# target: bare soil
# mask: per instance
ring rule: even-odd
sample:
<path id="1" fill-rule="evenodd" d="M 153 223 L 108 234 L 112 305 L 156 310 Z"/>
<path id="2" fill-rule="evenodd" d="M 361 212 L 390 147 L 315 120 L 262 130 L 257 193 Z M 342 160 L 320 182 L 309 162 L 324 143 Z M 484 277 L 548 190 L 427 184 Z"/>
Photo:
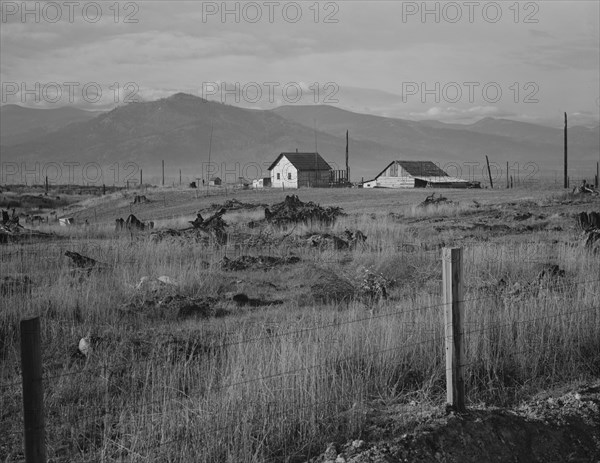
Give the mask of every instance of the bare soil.
<path id="1" fill-rule="evenodd" d="M 600 462 L 600 381 L 594 384 L 580 385 L 569 390 L 557 390 L 550 393 L 545 392 L 511 409 L 505 409 L 480 406 L 472 407 L 464 414 L 449 413 L 439 408 L 429 408 L 420 404 L 374 406 L 366 412 L 368 424 L 364 437 L 338 446 L 332 442 L 320 456 L 310 459 L 309 463 L 376 463 L 427 462 L 459 463 L 504 462 L 532 463 Z M 406 415 L 413 417 L 410 422 L 406 422 Z"/>

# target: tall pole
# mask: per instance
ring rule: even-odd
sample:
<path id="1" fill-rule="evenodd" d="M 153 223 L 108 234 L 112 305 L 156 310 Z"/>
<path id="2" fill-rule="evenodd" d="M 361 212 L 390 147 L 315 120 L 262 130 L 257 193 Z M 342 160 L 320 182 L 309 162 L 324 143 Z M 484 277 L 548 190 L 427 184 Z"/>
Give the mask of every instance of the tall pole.
<path id="1" fill-rule="evenodd" d="M 316 123 L 316 119 L 313 119 L 314 125 L 315 146 L 315 183 L 314 187 L 317 187 L 318 182 L 317 177 L 318 179 L 318 160 L 317 155 L 318 157 L 317 140 Z"/>
<path id="2" fill-rule="evenodd" d="M 141 170 L 140 168 L 140 187 L 142 186 L 143 182 L 142 168 Z"/>
<path id="3" fill-rule="evenodd" d="M 567 114 L 565 111 L 564 116 L 564 188 L 568 188 L 568 164 L 567 141 Z"/>
<path id="4" fill-rule="evenodd" d="M 162 160 L 162 185 L 164 186 L 165 179 L 164 170 L 164 160 Z"/>
<path id="5" fill-rule="evenodd" d="M 208 191 L 210 179 L 211 159 L 212 141 L 214 124 L 211 121 L 211 130 L 209 140 L 209 152 L 208 159 L 207 174 L 206 187 L 207 193 L 208 195 Z"/>
<path id="6" fill-rule="evenodd" d="M 506 178 L 506 187 L 508 190 L 509 186 L 509 164 L 507 161 Z"/>
<path id="7" fill-rule="evenodd" d="M 493 183 L 491 173 L 488 156 L 486 154 L 486 160 L 488 172 L 490 182 L 490 186 L 493 190 Z"/>
<path id="8" fill-rule="evenodd" d="M 346 180 L 349 184 L 350 180 L 350 176 L 349 157 L 349 132 L 347 129 L 346 138 Z"/>

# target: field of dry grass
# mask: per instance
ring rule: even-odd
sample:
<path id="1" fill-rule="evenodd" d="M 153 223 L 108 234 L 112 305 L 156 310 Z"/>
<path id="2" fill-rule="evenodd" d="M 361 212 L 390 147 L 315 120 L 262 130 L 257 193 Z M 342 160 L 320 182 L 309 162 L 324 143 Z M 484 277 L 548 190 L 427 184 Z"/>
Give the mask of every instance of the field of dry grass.
<path id="1" fill-rule="evenodd" d="M 533 189 L 442 191 L 453 203 L 427 208 L 415 207 L 425 198 L 425 191 L 353 190 L 299 190 L 300 200 L 344 207 L 346 214 L 333 225 L 303 224 L 282 228 L 265 225 L 250 229 L 246 223 L 263 217 L 262 208 L 227 212 L 229 244 L 220 246 L 176 239 L 152 240 L 148 233 L 114 233 L 114 219 L 133 213 L 143 220 L 155 220 L 157 228 L 184 228 L 196 213 L 233 196 L 198 196 L 194 190 L 155 189 L 145 192 L 151 203 L 130 205 L 133 193 L 121 192 L 72 210 L 77 222 L 89 221 L 89 227 L 40 226 L 57 236 L 49 241 L 1 245 L 1 275 L 25 275 L 32 281 L 28 288 L 4 287 L 0 317 L 0 453 L 2 461 L 23 461 L 18 320 L 33 315 L 41 316 L 48 454 L 54 461 L 301 462 L 321 452 L 327 442 L 361 438 L 368 428 L 367 415 L 372 408 L 402 403 L 442 406 L 445 399 L 444 327 L 441 300 L 441 246 L 460 246 L 464 248 L 467 397 L 470 404 L 508 405 L 551 385 L 600 376 L 600 268 L 597 254 L 582 246 L 571 216 L 578 211 L 600 210 L 599 199 L 572 197 L 550 187 Z M 349 249 L 309 245 L 308 236 L 317 233 L 342 234 L 346 229 L 363 231 L 367 241 Z M 233 271 L 222 268 L 223 259 L 243 256 L 299 257 L 299 262 Z M 74 274 L 63 252 L 72 250 L 107 264 L 108 270 Z M 243 202 L 271 204 L 281 201 L 289 191 L 239 192 L 234 197 Z M 169 276 L 177 285 L 137 286 L 142 277 Z M 87 357 L 75 355 L 79 339 L 89 334 L 93 345 Z M 253 302 L 241 302 L 233 296 L 245 293 Z"/>

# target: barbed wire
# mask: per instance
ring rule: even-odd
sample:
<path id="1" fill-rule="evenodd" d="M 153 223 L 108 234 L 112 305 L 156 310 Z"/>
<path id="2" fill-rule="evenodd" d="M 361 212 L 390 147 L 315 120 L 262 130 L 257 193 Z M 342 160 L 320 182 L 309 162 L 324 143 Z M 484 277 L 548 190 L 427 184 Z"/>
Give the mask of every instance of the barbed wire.
<path id="1" fill-rule="evenodd" d="M 208 345 L 207 348 L 217 351 L 226 349 L 230 347 L 263 341 L 271 341 L 278 338 L 289 337 L 301 334 L 349 325 L 403 314 L 408 314 L 445 306 L 445 303 L 439 303 L 407 310 L 401 310 L 379 314 L 372 314 L 366 317 L 362 317 L 350 320 L 333 322 L 328 324 L 288 331 L 245 339 L 237 341 L 220 344 Z M 134 363 L 138 365 L 154 362 L 157 359 L 149 359 L 144 361 L 127 361 L 117 365 L 111 366 L 107 371 L 103 368 L 91 369 L 86 369 L 49 376 L 45 376 L 44 380 L 48 381 L 63 377 L 86 373 L 103 372 L 101 373 L 111 374 L 125 367 L 131 366 Z M 470 302 L 493 298 L 493 294 L 465 300 L 463 302 Z"/>
<path id="2" fill-rule="evenodd" d="M 595 307 L 595 308 L 565 312 L 539 317 L 523 320 L 516 320 L 511 322 L 505 323 L 497 323 L 491 324 L 479 329 L 461 332 L 463 336 L 469 334 L 487 332 L 497 328 L 504 327 L 510 327 L 521 324 L 525 324 L 548 319 L 560 317 L 567 315 L 571 315 L 575 314 L 593 312 L 598 311 L 600 307 Z"/>
<path id="3" fill-rule="evenodd" d="M 355 319 L 343 321 L 338 321 L 327 324 L 293 330 L 231 342 L 221 344 L 209 345 L 210 348 L 216 350 L 223 350 L 229 347 L 297 335 L 332 328 L 338 328 L 342 326 L 369 321 L 392 316 L 422 311 L 445 306 L 447 303 L 439 303 L 407 310 L 401 310 L 379 314 L 372 314 L 366 317 L 360 317 Z M 87 373 L 101 372 L 109 374 L 135 363 L 139 365 L 153 362 L 156 359 L 149 359 L 143 362 L 137 361 L 127 361 L 112 367 L 106 372 L 105 368 L 91 369 L 86 369 L 49 376 L 43 378 L 47 381 L 64 377 Z M 561 285 L 552 287 L 555 291 L 562 287 L 569 288 L 575 285 L 579 285 L 600 282 L 600 279 L 570 282 Z M 492 294 L 468 299 L 463 299 L 463 303 L 475 302 L 498 297 L 498 295 Z M 21 384 L 20 382 L 0 384 L 0 388 L 12 387 Z M 467 322 L 466 323 L 473 324 L 478 322 Z"/>

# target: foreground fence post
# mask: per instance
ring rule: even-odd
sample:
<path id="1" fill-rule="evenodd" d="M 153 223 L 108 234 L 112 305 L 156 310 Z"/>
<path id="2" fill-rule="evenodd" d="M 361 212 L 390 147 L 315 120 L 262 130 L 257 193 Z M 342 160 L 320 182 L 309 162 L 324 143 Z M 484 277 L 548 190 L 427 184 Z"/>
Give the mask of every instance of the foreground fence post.
<path id="1" fill-rule="evenodd" d="M 27 463 L 46 463 L 44 415 L 42 371 L 40 326 L 39 317 L 28 319 L 20 321 L 22 382 L 23 390 L 24 428 L 25 455 Z"/>
<path id="2" fill-rule="evenodd" d="M 463 311 L 463 291 L 462 248 L 443 248 L 443 291 L 445 320 L 446 379 L 447 403 L 459 412 L 465 412 L 464 369 L 463 363 L 464 349 L 462 333 Z"/>

